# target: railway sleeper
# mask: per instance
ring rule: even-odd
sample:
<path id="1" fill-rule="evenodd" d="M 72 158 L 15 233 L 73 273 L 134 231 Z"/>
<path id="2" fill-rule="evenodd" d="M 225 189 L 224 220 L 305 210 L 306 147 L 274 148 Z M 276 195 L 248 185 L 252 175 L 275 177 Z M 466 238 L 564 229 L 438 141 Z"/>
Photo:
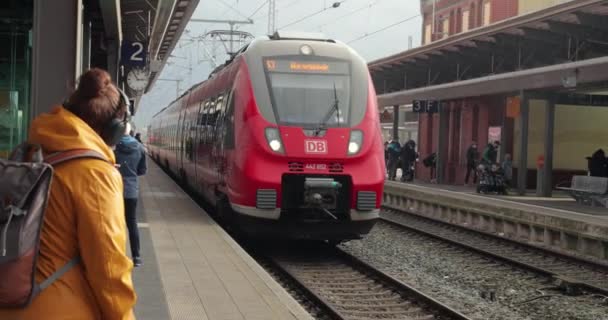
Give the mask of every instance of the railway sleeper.
<path id="1" fill-rule="evenodd" d="M 424 316 L 428 315 L 423 309 L 419 308 L 415 308 L 405 311 L 377 311 L 373 310 L 367 311 L 358 311 L 346 310 L 342 311 L 345 315 L 362 316 L 368 315 L 371 318 L 384 318 L 387 316 L 405 316 L 413 319 L 417 319 L 417 316 Z"/>
<path id="2" fill-rule="evenodd" d="M 374 308 L 378 307 L 385 308 L 412 308 L 412 303 L 408 301 L 404 301 L 400 299 L 400 302 L 398 303 L 383 304 L 382 306 L 378 306 L 378 302 L 384 300 L 374 301 L 369 304 L 360 304 L 362 303 L 353 304 L 341 303 L 339 304 L 340 308 L 351 308 L 355 309 L 360 308 L 364 306 L 374 307 Z"/>
<path id="3" fill-rule="evenodd" d="M 377 292 L 356 293 L 337 293 L 333 294 L 333 296 L 344 297 L 364 297 L 367 299 L 373 297 L 381 297 L 388 296 L 388 299 L 389 298 L 397 294 L 391 290 L 383 290 L 385 291 Z"/>

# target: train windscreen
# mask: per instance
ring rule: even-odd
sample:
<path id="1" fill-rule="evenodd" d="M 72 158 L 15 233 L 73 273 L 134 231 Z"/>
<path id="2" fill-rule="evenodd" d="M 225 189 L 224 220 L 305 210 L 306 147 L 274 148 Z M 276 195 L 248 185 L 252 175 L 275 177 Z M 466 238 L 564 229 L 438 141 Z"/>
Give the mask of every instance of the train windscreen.
<path id="1" fill-rule="evenodd" d="M 327 127 L 350 126 L 349 119 L 351 101 L 351 80 L 348 61 L 316 61 L 292 59 L 266 59 L 264 62 L 275 114 L 279 123 L 285 125 L 293 125 L 309 127 L 315 127 L 320 126 Z"/>

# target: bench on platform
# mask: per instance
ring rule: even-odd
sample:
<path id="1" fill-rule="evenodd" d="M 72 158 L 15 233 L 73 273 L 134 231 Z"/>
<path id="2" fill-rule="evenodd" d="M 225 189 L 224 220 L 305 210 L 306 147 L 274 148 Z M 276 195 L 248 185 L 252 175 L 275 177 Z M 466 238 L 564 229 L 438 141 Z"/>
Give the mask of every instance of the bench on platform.
<path id="1" fill-rule="evenodd" d="M 557 189 L 566 191 L 579 203 L 594 206 L 599 205 L 604 207 L 608 207 L 608 178 L 602 177 L 585 176 L 575 175 L 572 179 L 571 185 L 569 188 L 565 187 L 558 187 Z"/>

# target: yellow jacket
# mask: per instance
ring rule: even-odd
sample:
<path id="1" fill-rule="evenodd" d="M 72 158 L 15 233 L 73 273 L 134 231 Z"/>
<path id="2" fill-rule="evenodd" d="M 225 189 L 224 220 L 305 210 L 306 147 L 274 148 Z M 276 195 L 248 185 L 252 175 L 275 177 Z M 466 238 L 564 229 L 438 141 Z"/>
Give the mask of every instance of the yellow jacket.
<path id="1" fill-rule="evenodd" d="M 0 310 L 0 319 L 14 320 L 67 320 L 102 319 L 117 320 L 134 319 L 132 310 L 136 300 L 131 277 L 132 264 L 126 253 L 126 230 L 124 212 L 122 179 L 119 172 L 109 163 L 94 159 L 77 159 L 56 166 L 41 235 L 40 253 L 37 265 L 36 280 L 40 283 L 76 255 L 81 255 L 81 262 L 37 296 L 29 307 L 19 310 Z M 29 143 L 40 144 L 46 153 L 74 149 L 91 149 L 105 155 L 111 163 L 115 163 L 114 153 L 93 130 L 82 120 L 62 107 L 57 107 L 49 114 L 42 114 L 33 121 L 29 134 Z"/>

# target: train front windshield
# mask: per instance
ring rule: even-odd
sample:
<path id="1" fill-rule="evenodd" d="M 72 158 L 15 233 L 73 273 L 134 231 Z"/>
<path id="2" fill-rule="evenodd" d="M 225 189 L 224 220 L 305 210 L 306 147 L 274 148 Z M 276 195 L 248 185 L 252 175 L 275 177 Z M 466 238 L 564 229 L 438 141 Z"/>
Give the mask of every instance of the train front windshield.
<path id="1" fill-rule="evenodd" d="M 296 59 L 265 59 L 265 66 L 274 112 L 278 122 L 284 125 L 302 126 L 312 128 L 320 126 L 329 127 L 349 126 L 351 106 L 351 80 L 349 63 L 342 61 L 304 61 Z"/>

